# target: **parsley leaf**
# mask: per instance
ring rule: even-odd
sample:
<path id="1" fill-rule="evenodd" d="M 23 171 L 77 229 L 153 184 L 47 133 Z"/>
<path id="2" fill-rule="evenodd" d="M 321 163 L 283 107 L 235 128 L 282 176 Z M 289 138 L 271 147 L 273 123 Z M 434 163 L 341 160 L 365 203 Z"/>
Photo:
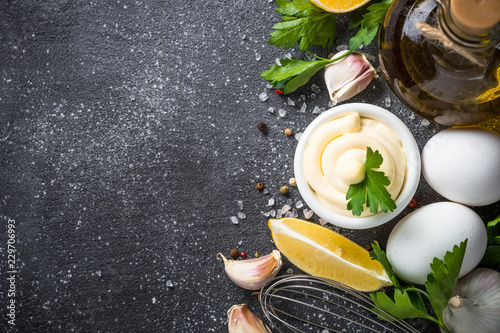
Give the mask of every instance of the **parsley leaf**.
<path id="1" fill-rule="evenodd" d="M 360 8 L 361 10 L 355 12 L 355 14 L 351 16 L 348 28 L 350 29 L 360 25 L 360 28 L 354 37 L 351 38 L 349 42 L 349 49 L 353 51 L 359 48 L 363 44 L 365 47 L 369 45 L 376 36 L 380 25 L 384 20 L 387 11 L 393 0 L 381 0 L 380 2 L 371 4 L 370 6 Z M 362 15 L 363 11 L 367 11 Z"/>
<path id="2" fill-rule="evenodd" d="M 425 287 L 429 295 L 430 302 L 439 321 L 442 321 L 442 313 L 448 302 L 452 294 L 459 275 L 467 244 L 467 239 L 459 245 L 461 246 L 454 245 L 453 252 L 447 252 L 444 257 L 444 262 L 438 258 L 434 258 L 431 264 L 432 272 L 428 275 Z"/>
<path id="3" fill-rule="evenodd" d="M 273 26 L 274 30 L 270 35 L 269 45 L 274 45 L 279 47 L 292 48 L 298 43 L 301 51 L 307 51 L 310 46 L 320 46 L 329 48 L 333 45 L 336 29 L 336 22 L 335 20 L 336 14 L 327 12 L 312 4 L 310 0 L 276 0 L 279 7 L 275 10 L 280 14 L 283 21 Z"/>
<path id="4" fill-rule="evenodd" d="M 352 211 L 353 216 L 360 216 L 363 211 L 363 207 L 366 202 L 366 207 L 370 207 L 370 212 L 377 213 L 380 205 L 380 208 L 383 212 L 392 211 L 396 208 L 396 204 L 385 187 L 386 186 L 390 185 L 390 180 L 383 172 L 372 170 L 379 168 L 384 160 L 381 155 L 376 149 L 375 153 L 369 146 L 367 150 L 365 166 L 365 179 L 359 183 L 350 185 L 346 194 L 346 200 L 349 200 L 347 204 L 347 209 Z"/>
<path id="5" fill-rule="evenodd" d="M 484 256 L 481 263 L 487 265 L 491 265 L 500 264 L 500 216 L 492 221 L 488 222 L 487 226 L 488 240 L 490 245 L 487 248 Z"/>
<path id="6" fill-rule="evenodd" d="M 394 284 L 395 289 L 393 298 L 382 292 L 371 293 L 370 296 L 376 306 L 382 310 L 372 309 L 380 317 L 387 320 L 394 320 L 386 315 L 388 314 L 398 319 L 415 318 L 422 318 L 431 320 L 438 324 L 445 332 L 449 332 L 444 323 L 442 317 L 442 312 L 447 305 L 448 301 L 452 294 L 459 275 L 467 244 L 467 238 L 459 246 L 455 245 L 452 252 L 447 252 L 444 257 L 444 261 L 434 257 L 431 266 L 432 272 L 427 276 L 427 280 L 425 284 L 426 291 L 419 290 L 410 283 L 401 284 L 402 280 L 396 276 L 385 254 L 380 248 L 376 242 L 372 245 L 374 249 L 370 254 L 374 259 L 379 260 L 386 270 L 391 280 L 398 282 Z M 425 295 L 429 300 L 436 316 L 435 318 L 429 315 L 423 303 L 419 301 L 415 302 L 415 294 Z"/>
<path id="7" fill-rule="evenodd" d="M 275 65 L 271 65 L 269 70 L 265 71 L 259 75 L 271 83 L 274 88 L 283 90 L 285 95 L 293 92 L 301 86 L 306 84 L 313 75 L 328 64 L 346 56 L 349 53 L 347 52 L 340 57 L 331 59 L 327 59 L 316 57 L 319 60 L 311 61 L 303 60 L 295 58 L 289 58 L 281 59 L 280 62 L 281 66 Z"/>

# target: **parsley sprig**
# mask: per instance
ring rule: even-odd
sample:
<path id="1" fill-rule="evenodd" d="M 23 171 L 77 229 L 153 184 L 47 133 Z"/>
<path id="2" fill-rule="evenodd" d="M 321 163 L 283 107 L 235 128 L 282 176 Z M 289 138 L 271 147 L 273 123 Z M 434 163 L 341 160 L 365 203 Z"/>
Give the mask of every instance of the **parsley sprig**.
<path id="1" fill-rule="evenodd" d="M 383 21 L 387 10 L 392 0 L 372 0 L 370 4 L 353 11 L 348 25 L 349 29 L 360 27 L 355 36 L 350 39 L 348 51 L 336 59 L 326 59 L 313 55 L 316 59 L 311 61 L 294 58 L 285 58 L 280 60 L 280 65 L 271 65 L 269 69 L 259 75 L 271 83 L 274 88 L 283 90 L 285 95 L 295 91 L 301 86 L 306 84 L 314 74 L 331 62 L 341 59 L 357 49 L 363 44 L 367 47 L 376 36 L 378 28 Z M 278 47 L 293 48 L 298 44 L 301 51 L 308 51 L 311 46 L 320 46 L 324 48 L 332 48 L 336 32 L 336 20 L 337 14 L 327 12 L 312 4 L 310 0 L 275 0 L 278 7 L 275 11 L 280 14 L 282 22 L 278 23 L 273 26 L 275 30 L 271 32 L 269 43 Z"/>
<path id="2" fill-rule="evenodd" d="M 443 311 L 447 305 L 452 294 L 458 278 L 467 246 L 467 238 L 459 246 L 455 245 L 452 252 L 447 252 L 444 257 L 444 261 L 434 257 L 431 266 L 432 272 L 428 275 L 425 284 L 425 291 L 415 287 L 414 285 L 398 277 L 395 273 L 386 255 L 380 248 L 377 242 L 372 243 L 373 251 L 369 253 L 373 260 L 377 260 L 381 263 L 395 287 L 394 294 L 392 298 L 384 292 L 371 293 L 370 296 L 376 306 L 397 319 L 420 318 L 431 320 L 438 324 L 445 332 L 449 332 L 443 321 Z M 427 312 L 422 296 L 425 296 L 429 301 L 434 311 L 435 318 Z M 385 314 L 374 309 L 372 310 L 378 314 L 380 318 L 390 320 Z"/>
<path id="3" fill-rule="evenodd" d="M 487 223 L 487 229 L 488 239 L 489 245 L 488 245 L 484 256 L 481 263 L 485 265 L 500 265 L 500 214 L 497 218 Z"/>
<path id="4" fill-rule="evenodd" d="M 396 204 L 387 190 L 386 186 L 390 185 L 390 180 L 383 172 L 374 170 L 379 168 L 383 162 L 383 158 L 377 149 L 374 153 L 371 147 L 367 147 L 365 167 L 365 177 L 363 181 L 357 184 L 352 184 L 350 185 L 346 194 L 346 200 L 349 200 L 347 204 L 347 209 L 352 210 L 352 214 L 359 217 L 363 211 L 365 205 L 370 208 L 370 212 L 377 213 L 379 208 L 386 214 L 388 210 L 392 211 L 396 208 Z"/>

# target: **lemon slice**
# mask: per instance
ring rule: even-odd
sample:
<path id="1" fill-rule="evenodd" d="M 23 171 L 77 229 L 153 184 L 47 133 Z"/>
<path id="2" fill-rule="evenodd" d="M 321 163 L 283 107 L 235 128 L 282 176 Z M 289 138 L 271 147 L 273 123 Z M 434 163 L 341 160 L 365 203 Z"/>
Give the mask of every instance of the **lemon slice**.
<path id="1" fill-rule="evenodd" d="M 273 239 L 277 247 L 288 260 L 303 271 L 311 275 L 330 279 L 339 282 L 363 292 L 371 292 L 392 284 L 382 265 L 377 261 L 371 259 L 367 250 L 341 235 L 317 224 L 294 218 L 283 218 L 281 219 L 270 219 L 268 225 L 271 230 Z"/>
<path id="2" fill-rule="evenodd" d="M 336 13 L 344 13 L 352 11 L 362 6 L 371 0 L 311 0 L 312 3 L 318 7 L 326 11 Z"/>

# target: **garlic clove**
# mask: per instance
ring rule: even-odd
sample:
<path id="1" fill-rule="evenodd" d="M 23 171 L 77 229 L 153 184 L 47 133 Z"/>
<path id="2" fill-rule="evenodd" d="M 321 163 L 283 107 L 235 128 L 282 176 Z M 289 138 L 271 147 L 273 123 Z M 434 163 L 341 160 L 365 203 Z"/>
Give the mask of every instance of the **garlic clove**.
<path id="1" fill-rule="evenodd" d="M 281 253 L 277 250 L 273 250 L 273 252 L 265 256 L 246 260 L 228 260 L 220 253 L 217 255 L 222 257 L 225 265 L 225 270 L 227 275 L 234 283 L 243 288 L 249 290 L 259 290 L 269 281 L 275 277 L 279 271 L 282 265 Z"/>
<path id="2" fill-rule="evenodd" d="M 369 62 L 364 54 L 352 53 L 345 57 L 326 66 L 324 76 L 326 85 L 331 99 L 334 105 L 342 101 L 344 101 L 354 96 L 363 90 L 368 86 L 372 79 L 378 77 L 374 68 Z M 334 55 L 333 58 L 339 57 L 348 51 L 343 51 Z"/>
<path id="3" fill-rule="evenodd" d="M 443 311 L 443 321 L 451 333 L 474 332 L 489 333 L 500 332 L 500 273 L 494 270 L 486 268 L 476 268 L 470 273 L 458 280 L 447 307 Z"/>
<path id="4" fill-rule="evenodd" d="M 228 327 L 229 333 L 271 333 L 271 330 L 256 316 L 251 311 L 246 304 L 242 304 L 238 305 L 233 305 L 228 311 L 228 320 L 229 318 Z"/>

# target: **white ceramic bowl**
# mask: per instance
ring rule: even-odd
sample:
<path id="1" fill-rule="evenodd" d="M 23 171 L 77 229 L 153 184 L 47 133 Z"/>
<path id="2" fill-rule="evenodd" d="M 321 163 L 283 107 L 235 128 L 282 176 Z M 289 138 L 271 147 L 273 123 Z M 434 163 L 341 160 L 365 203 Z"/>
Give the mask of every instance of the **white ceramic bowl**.
<path id="1" fill-rule="evenodd" d="M 311 122 L 302 135 L 296 149 L 294 161 L 294 171 L 298 189 L 305 202 L 316 214 L 332 224 L 340 227 L 354 229 L 365 229 L 375 227 L 385 223 L 397 216 L 408 204 L 415 194 L 419 182 L 421 170 L 421 166 L 419 150 L 416 142 L 412 134 L 403 122 L 396 116 L 390 112 L 380 107 L 374 105 L 362 103 L 351 103 L 338 106 L 324 112 Z M 302 157 L 309 137 L 320 125 L 332 119 L 341 117 L 352 112 L 358 112 L 360 116 L 377 120 L 384 123 L 391 128 L 398 134 L 406 154 L 407 166 L 405 181 L 402 189 L 395 201 L 397 207 L 394 211 L 386 213 L 381 212 L 377 214 L 365 217 L 346 216 L 339 214 L 324 206 L 316 197 L 308 184 L 303 171 L 302 162 Z"/>

